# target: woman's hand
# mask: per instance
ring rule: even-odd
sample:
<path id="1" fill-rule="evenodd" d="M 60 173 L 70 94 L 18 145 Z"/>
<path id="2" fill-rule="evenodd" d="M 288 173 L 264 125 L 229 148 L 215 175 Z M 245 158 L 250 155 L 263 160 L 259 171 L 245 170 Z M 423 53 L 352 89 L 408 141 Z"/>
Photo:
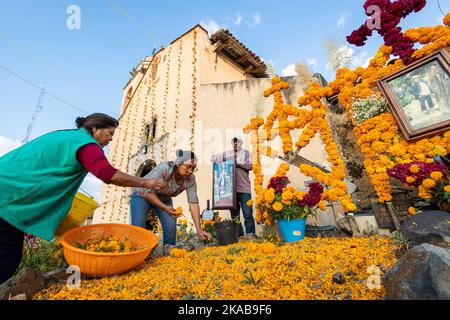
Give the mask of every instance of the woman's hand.
<path id="1" fill-rule="evenodd" d="M 180 217 L 181 216 L 177 213 L 175 208 L 168 206 L 166 206 L 163 210 L 169 214 L 171 216 L 176 219 Z"/>
<path id="2" fill-rule="evenodd" d="M 165 181 L 159 178 L 155 179 L 144 179 L 143 187 L 147 189 L 150 189 L 155 191 L 158 192 L 164 189 L 167 185 Z"/>
<path id="3" fill-rule="evenodd" d="M 211 241 L 211 234 L 205 231 L 201 230 L 200 231 L 199 229 L 198 234 L 202 239 L 202 240 L 206 240 Z"/>

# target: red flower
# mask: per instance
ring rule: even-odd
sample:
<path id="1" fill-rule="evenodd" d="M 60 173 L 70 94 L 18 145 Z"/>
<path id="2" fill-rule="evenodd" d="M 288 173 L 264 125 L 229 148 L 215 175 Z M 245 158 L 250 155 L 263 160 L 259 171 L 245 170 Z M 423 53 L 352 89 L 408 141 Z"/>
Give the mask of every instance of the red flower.
<path id="1" fill-rule="evenodd" d="M 393 55 L 398 56 L 402 59 L 405 65 L 412 63 L 415 59 L 411 57 L 414 52 L 414 44 L 412 40 L 408 38 L 402 33 L 402 29 L 398 26 L 402 19 L 414 12 L 418 12 L 424 8 L 427 2 L 426 0 L 399 0 L 392 2 L 389 0 L 367 0 L 364 5 L 365 12 L 369 15 L 368 10 L 370 6 L 376 6 L 380 8 L 381 27 L 377 31 L 384 39 L 385 45 L 393 47 Z M 353 31 L 351 35 L 346 38 L 348 42 L 357 46 L 363 46 L 367 40 L 372 34 L 372 30 L 368 28 L 368 22 L 374 20 L 372 16 L 369 20 L 358 29 Z"/>

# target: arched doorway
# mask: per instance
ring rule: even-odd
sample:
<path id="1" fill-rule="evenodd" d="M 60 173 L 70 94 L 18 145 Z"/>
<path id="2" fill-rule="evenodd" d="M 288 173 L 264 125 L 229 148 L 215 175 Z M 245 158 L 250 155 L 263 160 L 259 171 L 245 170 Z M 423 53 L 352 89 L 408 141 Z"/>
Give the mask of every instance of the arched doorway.
<path id="1" fill-rule="evenodd" d="M 152 171 L 155 166 L 156 168 L 156 164 L 154 160 L 149 159 L 145 161 L 139 166 L 139 167 L 136 173 L 136 176 L 143 177 L 145 176 Z"/>

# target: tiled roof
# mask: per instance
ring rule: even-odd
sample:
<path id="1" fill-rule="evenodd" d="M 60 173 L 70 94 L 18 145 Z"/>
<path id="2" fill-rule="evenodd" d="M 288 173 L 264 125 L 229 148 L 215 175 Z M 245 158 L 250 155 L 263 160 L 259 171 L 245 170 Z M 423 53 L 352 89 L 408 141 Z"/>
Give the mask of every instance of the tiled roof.
<path id="1" fill-rule="evenodd" d="M 237 64 L 250 75 L 257 78 L 264 78 L 268 77 L 266 64 L 261 59 L 261 58 L 239 41 L 229 30 L 221 29 L 211 35 L 210 39 L 213 45 L 216 45 L 216 50 L 229 58 Z"/>

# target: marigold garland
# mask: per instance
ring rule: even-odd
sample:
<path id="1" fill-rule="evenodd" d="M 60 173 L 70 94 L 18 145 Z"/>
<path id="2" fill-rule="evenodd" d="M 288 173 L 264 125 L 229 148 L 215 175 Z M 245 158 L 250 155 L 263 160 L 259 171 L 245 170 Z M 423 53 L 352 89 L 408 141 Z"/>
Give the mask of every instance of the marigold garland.
<path id="1" fill-rule="evenodd" d="M 402 136 L 394 117 L 389 112 L 365 121 L 360 126 L 354 121 L 355 127 L 354 131 L 358 139 L 359 144 L 365 157 L 364 165 L 381 203 L 392 201 L 392 192 L 387 171 L 397 164 L 408 163 L 413 161 L 432 162 L 435 156 L 446 156 L 450 151 L 450 132 L 437 136 L 412 143 L 408 143 Z M 387 66 L 393 48 L 383 44 L 375 55 L 367 68 L 359 67 L 352 71 L 344 68 L 337 71 L 336 80 L 328 84 L 335 94 L 339 94 L 339 101 L 350 114 L 353 98 L 365 98 L 377 92 L 376 84 L 378 80 L 405 67 L 401 59 Z M 409 29 L 404 34 L 414 42 L 419 42 L 424 46 L 413 53 L 414 57 L 419 59 L 431 54 L 442 48 L 450 46 L 450 30 L 449 25 L 450 13 L 444 19 L 445 26 L 441 26 Z M 325 95 L 320 95 L 315 98 L 327 97 Z"/>
<path id="2" fill-rule="evenodd" d="M 191 129 L 190 146 L 191 150 L 194 150 L 195 134 L 195 124 L 197 108 L 198 105 L 197 100 L 197 60 L 198 62 L 197 55 L 197 37 L 198 35 L 197 30 L 194 30 L 193 37 L 193 49 L 192 47 L 193 57 L 192 64 L 193 68 L 192 75 L 192 109 L 190 117 L 191 121 Z"/>
<path id="3" fill-rule="evenodd" d="M 299 139 L 295 144 L 298 151 L 308 145 L 313 137 L 319 133 L 325 145 L 325 149 L 328 155 L 328 160 L 331 165 L 331 173 L 326 173 L 319 169 L 308 165 L 300 165 L 300 172 L 330 187 L 323 195 L 322 200 L 341 201 L 346 212 L 354 212 L 356 208 L 352 201 L 351 196 L 347 194 L 347 186 L 343 181 L 346 176 L 344 164 L 332 136 L 331 130 L 325 118 L 327 113 L 326 107 L 320 100 L 323 95 L 332 95 L 333 91 L 329 88 L 321 88 L 318 83 L 312 84 L 306 95 L 298 100 L 301 106 L 309 105 L 313 107 L 311 111 L 285 104 L 282 94 L 282 90 L 289 89 L 289 84 L 274 76 L 272 80 L 272 87 L 264 91 L 265 98 L 273 95 L 274 103 L 274 108 L 265 121 L 257 118 L 251 120 L 250 124 L 244 128 L 244 133 L 252 133 L 252 142 L 256 148 L 257 160 L 260 161 L 261 152 L 272 158 L 276 153 L 268 146 L 262 145 L 265 141 L 270 141 L 278 134 L 282 141 L 283 151 L 286 155 L 294 151 L 291 131 L 303 129 Z M 255 189 L 256 195 L 255 202 L 257 221 L 263 221 L 270 226 L 273 222 L 263 211 L 266 190 L 262 186 L 264 180 L 259 161 L 256 166 L 255 177 Z M 277 171 L 275 177 L 285 175 L 289 168 L 288 164 L 282 164 Z M 278 127 L 274 129 L 275 121 L 278 121 Z M 296 119 L 290 120 L 293 116 Z M 324 207 L 323 202 L 320 207 Z"/>

